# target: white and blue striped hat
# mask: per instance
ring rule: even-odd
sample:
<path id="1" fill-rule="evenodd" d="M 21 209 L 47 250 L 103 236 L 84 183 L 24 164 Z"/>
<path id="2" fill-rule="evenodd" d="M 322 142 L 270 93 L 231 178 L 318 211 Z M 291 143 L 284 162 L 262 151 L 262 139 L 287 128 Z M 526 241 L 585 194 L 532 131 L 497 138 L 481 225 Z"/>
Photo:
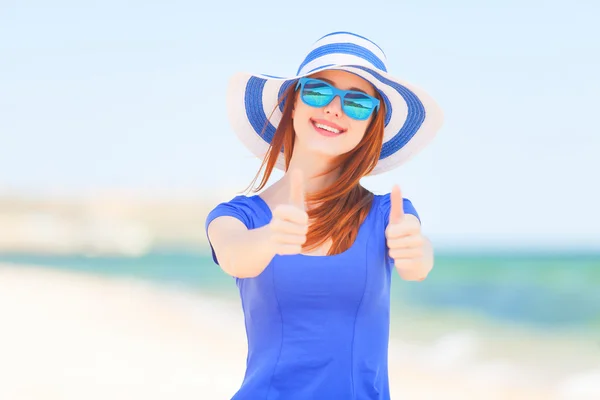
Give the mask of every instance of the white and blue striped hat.
<path id="1" fill-rule="evenodd" d="M 227 104 L 229 119 L 236 134 L 248 149 L 261 159 L 266 155 L 277 126 L 281 119 L 283 106 L 281 106 L 271 115 L 284 91 L 299 78 L 327 69 L 338 69 L 355 73 L 373 84 L 383 98 L 386 108 L 384 136 L 380 159 L 370 175 L 375 175 L 392 169 L 406 162 L 430 142 L 442 125 L 443 115 L 438 105 L 422 90 L 390 75 L 386 63 L 386 57 L 382 49 L 369 39 L 349 32 L 335 32 L 322 37 L 314 44 L 301 64 L 295 76 L 287 78 L 261 74 L 238 73 L 230 79 L 227 97 Z M 285 169 L 284 158 L 280 155 L 275 166 L 281 170 Z"/>

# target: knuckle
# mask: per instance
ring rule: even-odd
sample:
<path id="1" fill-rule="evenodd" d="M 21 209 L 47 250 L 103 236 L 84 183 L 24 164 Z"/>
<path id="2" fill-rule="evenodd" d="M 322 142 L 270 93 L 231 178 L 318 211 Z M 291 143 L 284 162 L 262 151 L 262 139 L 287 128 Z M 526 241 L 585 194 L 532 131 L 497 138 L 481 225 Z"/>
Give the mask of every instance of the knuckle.
<path id="1" fill-rule="evenodd" d="M 413 269 L 414 269 L 414 264 L 412 260 L 410 259 L 403 259 L 398 263 L 402 270 L 409 271 Z"/>
<path id="2" fill-rule="evenodd" d="M 423 236 L 419 234 L 420 235 L 416 235 L 414 239 L 415 245 L 420 247 L 423 246 L 424 242 Z"/>
<path id="3" fill-rule="evenodd" d="M 284 244 L 285 242 L 283 235 L 277 234 L 273 236 L 273 241 L 276 243 L 280 244 Z"/>
<path id="4" fill-rule="evenodd" d="M 291 233 L 290 232 L 291 230 L 290 223 L 286 221 L 281 221 L 280 228 L 281 232 L 285 234 Z"/>
<path id="5" fill-rule="evenodd" d="M 283 246 L 277 246 L 275 249 L 276 254 L 277 254 L 281 255 L 286 254 L 285 251 L 285 247 Z"/>
<path id="6" fill-rule="evenodd" d="M 309 216 L 307 212 L 303 210 L 302 211 L 300 215 L 300 217 L 301 221 L 305 224 L 308 224 L 309 218 Z"/>
<path id="7" fill-rule="evenodd" d="M 305 234 L 301 235 L 300 236 L 301 244 L 304 244 L 307 240 L 307 235 L 303 235 Z"/>
<path id="8" fill-rule="evenodd" d="M 275 209 L 274 214 L 277 213 L 278 217 L 284 220 L 289 218 L 291 213 L 293 216 L 294 210 L 293 206 L 285 204 L 281 204 Z"/>
<path id="9" fill-rule="evenodd" d="M 273 215 L 276 216 L 280 217 L 284 212 L 284 205 L 277 205 L 273 211 Z"/>
<path id="10" fill-rule="evenodd" d="M 300 223 L 302 220 L 302 216 L 298 209 L 291 209 L 286 216 L 288 219 L 289 220 L 295 223 Z"/>
<path id="11" fill-rule="evenodd" d="M 302 245 L 305 241 L 305 237 L 301 235 L 294 235 L 293 238 L 293 243 L 297 245 Z"/>
<path id="12" fill-rule="evenodd" d="M 269 227 L 271 231 L 276 232 L 280 230 L 281 221 L 277 218 L 274 218 L 269 225 Z"/>
<path id="13" fill-rule="evenodd" d="M 407 230 L 406 226 L 402 225 L 397 225 L 393 230 L 392 232 L 395 237 L 401 237 L 406 236 L 407 232 Z"/>
<path id="14" fill-rule="evenodd" d="M 410 228 L 412 232 L 416 232 L 414 233 L 420 232 L 421 227 L 418 221 L 416 220 L 411 220 Z"/>

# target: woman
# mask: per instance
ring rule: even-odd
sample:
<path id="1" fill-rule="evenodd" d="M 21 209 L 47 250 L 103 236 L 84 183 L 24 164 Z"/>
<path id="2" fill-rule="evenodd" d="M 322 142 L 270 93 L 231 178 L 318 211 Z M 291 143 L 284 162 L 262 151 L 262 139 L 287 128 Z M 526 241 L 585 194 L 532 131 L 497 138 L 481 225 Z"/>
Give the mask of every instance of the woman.
<path id="1" fill-rule="evenodd" d="M 387 356 L 389 335 L 390 287 L 391 273 L 394 268 L 405 280 L 424 280 L 434 264 L 431 243 L 422 235 L 417 212 L 408 199 L 403 199 L 397 186 L 387 195 L 373 194 L 359 184 L 362 177 L 387 171 L 404 163 L 430 141 L 441 125 L 442 115 L 437 105 L 424 92 L 387 74 L 384 52 L 367 38 L 348 32 L 336 32 L 318 39 L 292 79 L 239 73 L 231 80 L 228 95 L 228 113 L 236 134 L 255 155 L 263 159 L 264 175 L 256 193 L 264 188 L 274 167 L 285 171 L 285 175 L 259 194 L 236 197 L 215 207 L 207 217 L 206 228 L 214 260 L 226 273 L 236 278 L 243 306 L 248 343 L 246 375 L 234 400 L 279 399 L 389 399 Z"/>

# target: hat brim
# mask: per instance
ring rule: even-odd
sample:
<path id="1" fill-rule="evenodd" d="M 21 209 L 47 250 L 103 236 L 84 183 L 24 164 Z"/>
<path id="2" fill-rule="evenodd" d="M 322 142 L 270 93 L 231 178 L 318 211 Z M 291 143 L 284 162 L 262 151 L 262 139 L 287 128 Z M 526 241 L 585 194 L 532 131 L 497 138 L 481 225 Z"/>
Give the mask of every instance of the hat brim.
<path id="1" fill-rule="evenodd" d="M 436 102 L 423 90 L 407 82 L 396 78 L 385 72 L 357 65 L 327 65 L 305 74 L 287 78 L 245 73 L 238 73 L 231 78 L 227 93 L 227 103 L 228 117 L 235 133 L 241 141 L 253 154 L 261 159 L 265 157 L 282 115 L 282 108 L 277 105 L 278 100 L 288 87 L 298 79 L 321 71 L 334 69 L 347 71 L 358 75 L 372 84 L 379 92 L 383 98 L 386 108 L 384 135 L 380 158 L 376 166 L 369 175 L 376 175 L 390 170 L 404 164 L 431 142 L 443 124 L 443 112 Z M 281 170 L 285 169 L 284 159 L 281 155 L 274 166 Z"/>

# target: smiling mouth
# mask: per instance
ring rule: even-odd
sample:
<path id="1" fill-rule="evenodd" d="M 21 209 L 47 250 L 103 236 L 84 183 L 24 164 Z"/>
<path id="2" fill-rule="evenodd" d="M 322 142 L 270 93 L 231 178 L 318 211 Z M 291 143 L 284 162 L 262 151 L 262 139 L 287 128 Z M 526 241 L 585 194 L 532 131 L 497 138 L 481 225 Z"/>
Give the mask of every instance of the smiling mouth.
<path id="1" fill-rule="evenodd" d="M 328 125 L 311 120 L 312 125 L 313 125 L 318 132 L 325 135 L 326 136 L 336 136 L 341 134 L 345 132 L 345 130 L 341 130 Z"/>

